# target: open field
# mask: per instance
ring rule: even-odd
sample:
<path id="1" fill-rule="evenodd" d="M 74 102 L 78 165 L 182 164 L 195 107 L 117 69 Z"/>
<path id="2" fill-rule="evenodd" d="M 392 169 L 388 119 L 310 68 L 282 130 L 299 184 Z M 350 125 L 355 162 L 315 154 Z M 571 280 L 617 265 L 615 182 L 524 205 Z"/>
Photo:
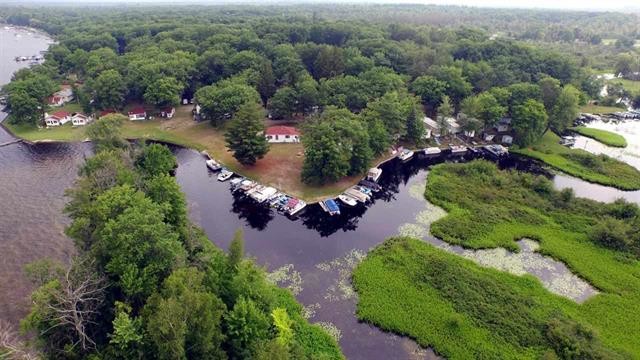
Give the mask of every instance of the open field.
<path id="1" fill-rule="evenodd" d="M 627 143 L 624 137 L 618 134 L 609 131 L 581 126 L 572 128 L 570 129 L 582 135 L 596 140 L 606 145 L 614 147 L 619 147 L 623 148 L 627 146 Z"/>
<path id="2" fill-rule="evenodd" d="M 517 149 L 512 148 L 511 152 L 531 157 L 541 161 L 561 171 L 588 181 L 618 188 L 624 190 L 636 190 L 640 189 L 640 171 L 627 164 L 604 155 L 595 155 L 580 149 L 572 149 L 559 144 L 560 138 L 551 131 L 547 131 L 538 143 L 529 147 Z"/>
<path id="3" fill-rule="evenodd" d="M 565 263 L 575 273 L 599 289 L 601 293 L 581 304 L 554 295 L 546 290 L 537 279 L 530 276 L 517 276 L 480 266 L 418 240 L 407 238 L 390 239 L 372 251 L 354 272 L 354 284 L 359 294 L 357 316 L 384 329 L 415 338 L 422 346 L 433 346 L 435 350 L 450 359 L 485 358 L 527 359 L 556 358 L 551 352 L 561 353 L 568 347 L 575 349 L 582 358 L 615 359 L 640 356 L 640 264 L 637 258 L 627 252 L 611 250 L 598 245 L 588 238 L 593 226 L 603 219 L 615 215 L 622 205 L 598 203 L 590 200 L 567 197 L 555 190 L 547 179 L 513 171 L 499 171 L 494 164 L 484 161 L 477 161 L 465 164 L 443 164 L 435 166 L 429 173 L 425 195 L 428 200 L 446 210 L 449 214 L 433 224 L 431 230 L 434 235 L 448 242 L 472 248 L 488 248 L 503 247 L 517 249 L 514 241 L 526 237 L 539 241 L 541 252 Z"/>
<path id="4" fill-rule="evenodd" d="M 640 94 L 640 81 L 636 81 L 625 79 L 614 79 L 609 81 L 611 82 L 609 83 L 617 84 L 621 84 L 625 90 L 629 91 L 633 94 Z"/>
<path id="5" fill-rule="evenodd" d="M 191 117 L 191 106 L 176 107 L 176 114 L 171 120 L 161 119 L 156 119 L 144 121 L 126 121 L 123 127 L 123 135 L 130 139 L 147 139 L 171 143 L 195 149 L 199 151 L 206 150 L 211 156 L 220 161 L 231 170 L 240 174 L 270 185 L 307 201 L 315 201 L 328 197 L 336 196 L 345 189 L 359 181 L 362 176 L 347 177 L 336 183 L 319 186 L 312 186 L 302 183 L 300 179 L 300 173 L 304 159 L 302 144 L 272 144 L 269 153 L 253 166 L 245 166 L 238 163 L 226 147 L 224 136 L 224 129 L 213 128 L 208 122 L 198 123 L 194 122 Z M 73 127 L 69 124 L 60 127 L 42 129 L 4 124 L 17 136 L 30 141 L 59 141 L 74 142 L 86 140 L 85 127 Z M 378 158 L 376 163 L 384 159 Z"/>

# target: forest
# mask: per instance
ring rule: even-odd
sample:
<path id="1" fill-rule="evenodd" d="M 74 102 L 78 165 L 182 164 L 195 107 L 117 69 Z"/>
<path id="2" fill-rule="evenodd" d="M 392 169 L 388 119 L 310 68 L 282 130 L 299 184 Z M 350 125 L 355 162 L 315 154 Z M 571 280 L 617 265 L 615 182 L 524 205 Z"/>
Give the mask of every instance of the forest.
<path id="1" fill-rule="evenodd" d="M 229 126 L 239 129 L 226 137 L 240 164 L 252 165 L 270 150 L 256 138 L 263 117 L 296 121 L 304 131 L 305 163 L 299 176 L 307 184 L 327 184 L 349 175 L 362 173 L 375 158 L 397 143 L 423 144 L 424 125 L 421 119 L 427 114 L 445 128 L 447 119 L 454 115 L 464 130 L 471 133 L 492 128 L 502 117 L 512 118 L 516 144 L 524 147 L 537 142 L 548 128 L 560 133 L 572 125 L 580 106 L 595 98 L 609 105 L 628 90 L 612 88 L 609 98 L 599 99 L 603 81 L 596 76 L 595 68 L 607 69 L 632 78 L 638 72 L 637 51 L 632 45 L 638 36 L 634 15 L 610 14 L 527 12 L 523 20 L 509 25 L 505 11 L 444 7 L 431 7 L 379 6 L 363 7 L 344 5 L 331 12 L 321 4 L 307 7 L 249 6 L 206 7 L 194 6 L 153 7 L 97 8 L 51 7 L 45 11 L 27 7 L 0 7 L 0 17 L 11 24 L 37 27 L 56 37 L 58 43 L 50 48 L 44 64 L 16 73 L 11 84 L 5 87 L 13 123 L 38 125 L 47 107 L 46 100 L 61 83 L 71 84 L 76 98 L 86 113 L 127 109 L 141 103 L 159 110 L 193 100 L 197 118 L 224 130 Z M 589 51 L 595 46 L 601 50 L 597 65 L 589 62 Z M 570 52 L 556 50 L 563 41 L 581 49 Z M 612 36 L 614 44 L 605 44 L 595 36 Z M 408 13 L 414 13 L 413 23 L 403 23 Z"/>

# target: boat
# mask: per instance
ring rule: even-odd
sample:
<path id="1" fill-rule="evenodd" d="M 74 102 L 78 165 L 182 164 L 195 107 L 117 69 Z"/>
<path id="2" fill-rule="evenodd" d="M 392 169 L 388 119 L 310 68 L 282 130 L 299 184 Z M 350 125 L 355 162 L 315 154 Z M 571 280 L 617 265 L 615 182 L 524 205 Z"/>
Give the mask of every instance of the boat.
<path id="1" fill-rule="evenodd" d="M 277 191 L 274 187 L 263 186 L 258 190 L 253 192 L 250 196 L 254 200 L 259 203 L 262 203 L 266 201 L 277 193 Z"/>
<path id="2" fill-rule="evenodd" d="M 288 201 L 285 206 L 285 210 L 288 215 L 292 216 L 296 214 L 306 207 L 307 204 L 303 201 L 295 198 L 289 198 Z"/>
<path id="3" fill-rule="evenodd" d="M 353 188 L 349 188 L 351 189 L 348 189 L 343 193 L 353 198 L 362 203 L 366 203 L 370 198 L 370 197 L 363 193 Z"/>
<path id="4" fill-rule="evenodd" d="M 220 173 L 217 178 L 218 180 L 223 182 L 229 179 L 233 176 L 234 173 L 223 167 Z"/>
<path id="5" fill-rule="evenodd" d="M 408 149 L 404 149 L 398 154 L 398 158 L 403 162 L 407 162 L 408 161 L 413 157 L 414 153 L 414 152 Z"/>
<path id="6" fill-rule="evenodd" d="M 350 196 L 345 194 L 340 194 L 338 197 L 339 200 L 343 203 L 347 205 L 352 207 L 357 205 L 357 200 Z"/>
<path id="7" fill-rule="evenodd" d="M 491 144 L 493 145 L 488 145 L 484 147 L 485 150 L 491 158 L 496 159 L 498 159 L 508 155 L 508 149 L 505 147 L 501 145 L 495 144 Z"/>
<path id="8" fill-rule="evenodd" d="M 331 216 L 336 215 L 340 215 L 340 209 L 338 204 L 332 199 L 326 199 L 328 200 L 320 201 L 319 204 L 323 210 L 331 215 Z"/>
<path id="9" fill-rule="evenodd" d="M 424 149 L 423 150 L 424 154 L 429 157 L 433 156 L 437 156 L 441 154 L 441 149 L 437 147 L 429 147 Z"/>
<path id="10" fill-rule="evenodd" d="M 463 155 L 467 153 L 468 149 L 466 146 L 458 145 L 449 145 L 450 149 L 452 155 Z"/>
<path id="11" fill-rule="evenodd" d="M 230 180 L 230 184 L 232 188 L 232 190 L 236 190 L 244 180 L 247 180 L 243 177 L 237 177 Z"/>
<path id="12" fill-rule="evenodd" d="M 217 171 L 221 169 L 222 167 L 219 163 L 212 159 L 208 159 L 207 161 L 206 159 L 206 164 L 209 169 L 213 171 Z"/>
<path id="13" fill-rule="evenodd" d="M 372 190 L 367 187 L 363 186 L 359 186 L 357 185 L 353 187 L 355 190 L 359 191 L 364 194 L 370 197 L 372 196 Z"/>
<path id="14" fill-rule="evenodd" d="M 378 192 L 382 190 L 382 187 L 378 184 L 374 182 L 367 180 L 361 180 L 358 184 L 366 187 L 370 189 L 374 192 Z"/>
<path id="15" fill-rule="evenodd" d="M 372 168 L 370 169 L 369 170 L 366 179 L 371 181 L 376 182 L 378 181 L 382 173 L 382 169 L 378 168 Z"/>

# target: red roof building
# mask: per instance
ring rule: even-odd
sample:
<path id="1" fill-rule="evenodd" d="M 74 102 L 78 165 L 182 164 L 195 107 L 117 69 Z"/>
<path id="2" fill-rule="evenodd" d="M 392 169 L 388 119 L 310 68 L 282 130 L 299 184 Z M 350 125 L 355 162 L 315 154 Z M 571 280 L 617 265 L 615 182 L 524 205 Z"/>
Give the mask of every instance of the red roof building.
<path id="1" fill-rule="evenodd" d="M 116 111 L 112 109 L 105 109 L 107 110 L 102 110 L 99 115 L 99 117 L 102 117 L 107 115 L 116 113 Z"/>
<path id="2" fill-rule="evenodd" d="M 129 119 L 132 120 L 145 120 L 146 118 L 146 112 L 144 108 L 145 107 L 139 106 L 138 107 L 132 108 L 128 113 Z"/>
<path id="3" fill-rule="evenodd" d="M 57 111 L 51 114 L 51 116 L 56 117 L 60 119 L 65 118 L 71 115 L 70 114 L 70 113 L 66 111 L 60 110 L 61 111 Z"/>
<path id="4" fill-rule="evenodd" d="M 271 143 L 296 143 L 300 141 L 300 133 L 296 128 L 288 126 L 272 126 L 267 128 L 265 132 L 266 139 Z"/>

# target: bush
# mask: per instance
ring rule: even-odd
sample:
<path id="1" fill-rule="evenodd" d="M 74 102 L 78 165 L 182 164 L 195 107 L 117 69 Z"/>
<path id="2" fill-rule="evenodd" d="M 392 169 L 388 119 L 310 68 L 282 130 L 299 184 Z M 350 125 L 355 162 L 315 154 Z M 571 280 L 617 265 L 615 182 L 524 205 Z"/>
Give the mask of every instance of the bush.
<path id="1" fill-rule="evenodd" d="M 618 219 L 607 217 L 594 226 L 590 234 L 590 239 L 594 242 L 604 247 L 616 250 L 627 251 L 631 243 L 629 235 L 631 230 L 631 226 Z"/>

